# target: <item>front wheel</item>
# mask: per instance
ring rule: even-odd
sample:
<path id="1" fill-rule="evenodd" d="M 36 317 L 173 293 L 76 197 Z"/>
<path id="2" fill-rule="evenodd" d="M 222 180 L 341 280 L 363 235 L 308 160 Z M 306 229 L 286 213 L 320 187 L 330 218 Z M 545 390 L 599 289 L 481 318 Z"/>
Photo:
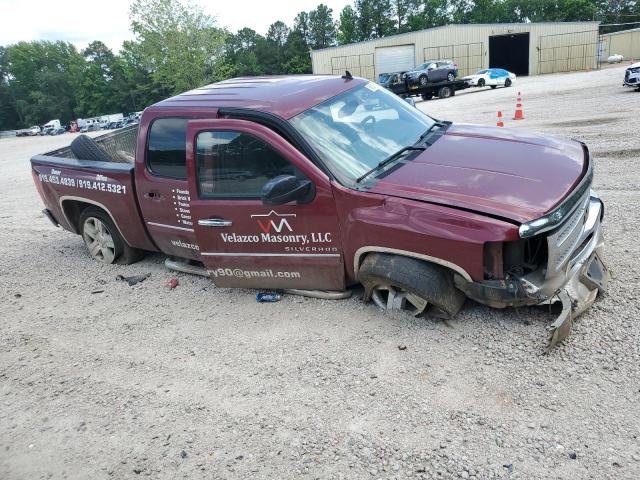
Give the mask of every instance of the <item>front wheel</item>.
<path id="1" fill-rule="evenodd" d="M 431 100 L 433 98 L 433 94 L 429 93 L 426 93 L 421 95 L 422 100 L 427 101 L 427 100 Z"/>
<path id="2" fill-rule="evenodd" d="M 415 316 L 425 313 L 442 318 L 451 318 L 457 314 L 465 300 L 465 295 L 454 286 L 452 273 L 443 267 L 413 258 L 395 255 L 377 253 L 373 253 L 366 256 L 359 271 L 358 276 L 365 289 L 365 300 L 371 299 L 380 309 L 402 311 L 409 313 Z"/>
<path id="3" fill-rule="evenodd" d="M 421 86 L 425 86 L 428 82 L 428 78 L 427 75 L 421 75 L 419 78 L 419 83 Z"/>
<path id="4" fill-rule="evenodd" d="M 481 79 L 479 79 L 477 84 L 479 88 L 480 87 L 484 87 L 485 85 L 485 81 L 482 77 Z"/>
<path id="5" fill-rule="evenodd" d="M 80 232 L 85 243 L 92 258 L 105 264 L 130 264 L 135 262 L 142 258 L 143 252 L 137 249 L 130 247 L 123 238 L 108 214 L 99 208 L 89 207 L 83 211 L 79 220 Z"/>

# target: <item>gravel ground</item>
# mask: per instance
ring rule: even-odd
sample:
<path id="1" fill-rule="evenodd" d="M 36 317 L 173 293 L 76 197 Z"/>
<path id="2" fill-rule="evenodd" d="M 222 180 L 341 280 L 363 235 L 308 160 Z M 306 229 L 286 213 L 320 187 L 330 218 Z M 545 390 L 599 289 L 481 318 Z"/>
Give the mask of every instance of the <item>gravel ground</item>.
<path id="1" fill-rule="evenodd" d="M 42 207 L 30 176 L 29 156 L 69 143 L 69 137 L 1 139 L 0 256 L 0 479 L 79 478 L 266 478 L 353 479 L 408 478 L 632 479 L 640 477 L 640 328 L 637 226 L 640 222 L 638 113 L 640 94 L 621 87 L 624 66 L 600 71 L 519 79 L 516 88 L 461 92 L 453 98 L 418 103 L 418 107 L 437 117 L 456 121 L 494 124 L 497 109 L 504 111 L 509 126 L 582 139 L 588 143 L 596 158 L 596 186 L 606 203 L 605 226 L 612 280 L 608 294 L 580 318 L 567 341 L 548 355 L 542 355 L 546 326 L 554 317 L 544 309 L 494 310 L 469 302 L 453 323 L 384 314 L 354 298 L 342 301 L 321 301 L 286 295 L 280 303 L 257 304 L 252 291 L 216 289 L 207 279 L 179 274 L 180 285 L 173 291 L 163 285 L 169 275 L 157 254 L 131 266 L 104 266 L 90 260 L 79 237 L 52 227 L 39 212 Z M 517 89 L 523 93 L 526 121 L 511 122 Z M 152 277 L 134 287 L 115 281 L 115 276 L 150 273 Z"/>

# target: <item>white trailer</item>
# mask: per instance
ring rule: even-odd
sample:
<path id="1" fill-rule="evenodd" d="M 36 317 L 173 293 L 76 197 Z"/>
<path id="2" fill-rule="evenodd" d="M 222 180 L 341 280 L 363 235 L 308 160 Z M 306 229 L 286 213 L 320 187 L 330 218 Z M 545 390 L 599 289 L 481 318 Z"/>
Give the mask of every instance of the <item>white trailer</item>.
<path id="1" fill-rule="evenodd" d="M 61 128 L 61 123 L 59 119 L 54 119 L 56 120 L 51 120 L 45 124 L 43 128 L 46 129 L 54 129 Z"/>
<path id="2" fill-rule="evenodd" d="M 99 122 L 101 127 L 104 128 L 104 126 L 112 122 L 114 122 L 119 121 L 124 119 L 124 115 L 121 113 L 115 113 L 117 114 L 113 114 L 105 115 L 101 116 Z"/>

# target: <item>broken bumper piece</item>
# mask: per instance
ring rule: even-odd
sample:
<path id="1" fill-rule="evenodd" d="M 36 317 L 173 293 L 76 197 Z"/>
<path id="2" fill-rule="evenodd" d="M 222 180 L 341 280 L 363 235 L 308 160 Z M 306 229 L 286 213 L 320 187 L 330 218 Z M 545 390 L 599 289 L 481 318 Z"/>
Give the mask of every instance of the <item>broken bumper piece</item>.
<path id="1" fill-rule="evenodd" d="M 575 318 L 591 306 L 599 293 L 603 293 L 606 289 L 609 278 L 609 273 L 597 253 L 594 253 L 580 270 L 578 275 L 574 276 L 555 297 L 562 303 L 562 310 L 559 316 L 548 328 L 549 333 L 547 351 L 566 338 L 570 332 Z"/>
<path id="2" fill-rule="evenodd" d="M 547 351 L 567 337 L 576 318 L 592 305 L 598 295 L 606 290 L 610 274 L 602 261 L 604 245 L 601 223 L 603 212 L 603 205 L 600 199 L 591 192 L 587 192 L 584 198 L 565 223 L 547 235 L 549 257 L 547 266 L 522 277 L 511 276 L 504 280 L 477 282 L 468 282 L 459 276 L 455 277 L 456 286 L 470 298 L 495 308 L 543 305 L 561 302 L 563 311 L 549 327 Z"/>

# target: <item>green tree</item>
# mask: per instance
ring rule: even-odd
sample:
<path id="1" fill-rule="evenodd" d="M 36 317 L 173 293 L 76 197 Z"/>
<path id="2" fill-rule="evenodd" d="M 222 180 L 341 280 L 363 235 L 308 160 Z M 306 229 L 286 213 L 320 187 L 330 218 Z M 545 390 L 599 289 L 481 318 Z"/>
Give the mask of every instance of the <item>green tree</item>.
<path id="1" fill-rule="evenodd" d="M 414 0 L 414 5 L 407 19 L 408 30 L 412 31 L 445 25 L 451 23 L 449 7 L 449 0 Z"/>
<path id="2" fill-rule="evenodd" d="M 0 130 L 14 128 L 18 123 L 18 118 L 15 106 L 15 99 L 9 83 L 10 75 L 8 69 L 8 57 L 6 48 L 0 46 Z"/>
<path id="3" fill-rule="evenodd" d="M 593 0 L 506 0 L 505 5 L 505 10 L 511 12 L 514 17 L 513 21 L 549 22 L 550 21 L 572 21 L 591 20 L 595 18 L 597 10 L 597 6 Z"/>
<path id="4" fill-rule="evenodd" d="M 358 22 L 356 13 L 351 5 L 346 5 L 340 13 L 337 31 L 337 42 L 341 45 L 352 43 L 358 41 L 357 22 Z"/>
<path id="5" fill-rule="evenodd" d="M 34 42 L 21 42 L 7 47 L 5 53 L 5 76 L 9 79 L 8 86 L 10 93 L 9 97 L 14 99 L 15 111 L 17 118 L 17 126 L 23 127 L 36 124 L 42 124 L 56 117 L 65 123 L 76 117 L 74 92 L 77 80 L 80 76 L 84 60 L 72 44 L 65 42 L 32 41 Z"/>
<path id="6" fill-rule="evenodd" d="M 393 8 L 390 0 L 355 0 L 355 8 L 357 16 L 358 34 L 359 40 L 365 40 L 387 36 L 395 33 L 395 24 Z"/>
<path id="7" fill-rule="evenodd" d="M 230 35 L 227 40 L 226 49 L 226 64 L 231 66 L 231 76 L 237 76 L 260 75 L 264 73 L 263 69 L 259 64 L 256 52 L 257 46 L 263 37 L 253 30 L 245 27 L 237 32 L 235 35 Z"/>
<path id="8" fill-rule="evenodd" d="M 294 25 L 293 30 L 298 32 L 304 40 L 306 44 L 310 44 L 310 42 L 309 14 L 303 11 L 298 13 L 294 19 Z"/>
<path id="9" fill-rule="evenodd" d="M 319 4 L 315 10 L 310 11 L 308 15 L 309 35 L 309 43 L 312 48 L 316 49 L 329 47 L 335 44 L 336 36 L 336 26 L 332 16 L 332 9 L 323 4 Z"/>
<path id="10" fill-rule="evenodd" d="M 75 94 L 77 106 L 76 111 L 79 116 L 96 116 L 107 113 L 112 113 L 120 109 L 120 98 L 114 88 L 114 71 L 115 57 L 112 51 L 101 41 L 94 41 L 82 52 L 85 62 L 77 80 Z"/>
<path id="11" fill-rule="evenodd" d="M 284 46 L 290 33 L 290 30 L 284 22 L 280 21 L 276 21 L 270 25 L 266 36 L 267 40 L 273 41 L 275 43 L 282 48 Z"/>
<path id="12" fill-rule="evenodd" d="M 184 3 L 179 0 L 134 0 L 130 7 L 131 28 L 140 44 L 142 57 L 153 81 L 163 89 L 167 89 L 172 93 L 177 93 L 197 87 L 207 83 L 216 76 L 216 70 L 221 64 L 223 60 L 226 32 L 218 27 L 214 18 L 204 13 L 201 8 L 190 3 Z"/>
<path id="13" fill-rule="evenodd" d="M 153 81 L 151 73 L 147 68 L 147 60 L 139 43 L 131 41 L 124 41 L 120 53 L 114 64 L 114 88 L 119 99 L 119 103 L 123 111 L 131 112 L 142 110 L 147 106 L 167 97 L 171 94 L 170 90 Z"/>
<path id="14" fill-rule="evenodd" d="M 301 32 L 293 29 L 289 35 L 285 44 L 286 58 L 283 65 L 283 73 L 298 74 L 311 73 L 311 62 L 308 44 L 306 42 Z"/>

